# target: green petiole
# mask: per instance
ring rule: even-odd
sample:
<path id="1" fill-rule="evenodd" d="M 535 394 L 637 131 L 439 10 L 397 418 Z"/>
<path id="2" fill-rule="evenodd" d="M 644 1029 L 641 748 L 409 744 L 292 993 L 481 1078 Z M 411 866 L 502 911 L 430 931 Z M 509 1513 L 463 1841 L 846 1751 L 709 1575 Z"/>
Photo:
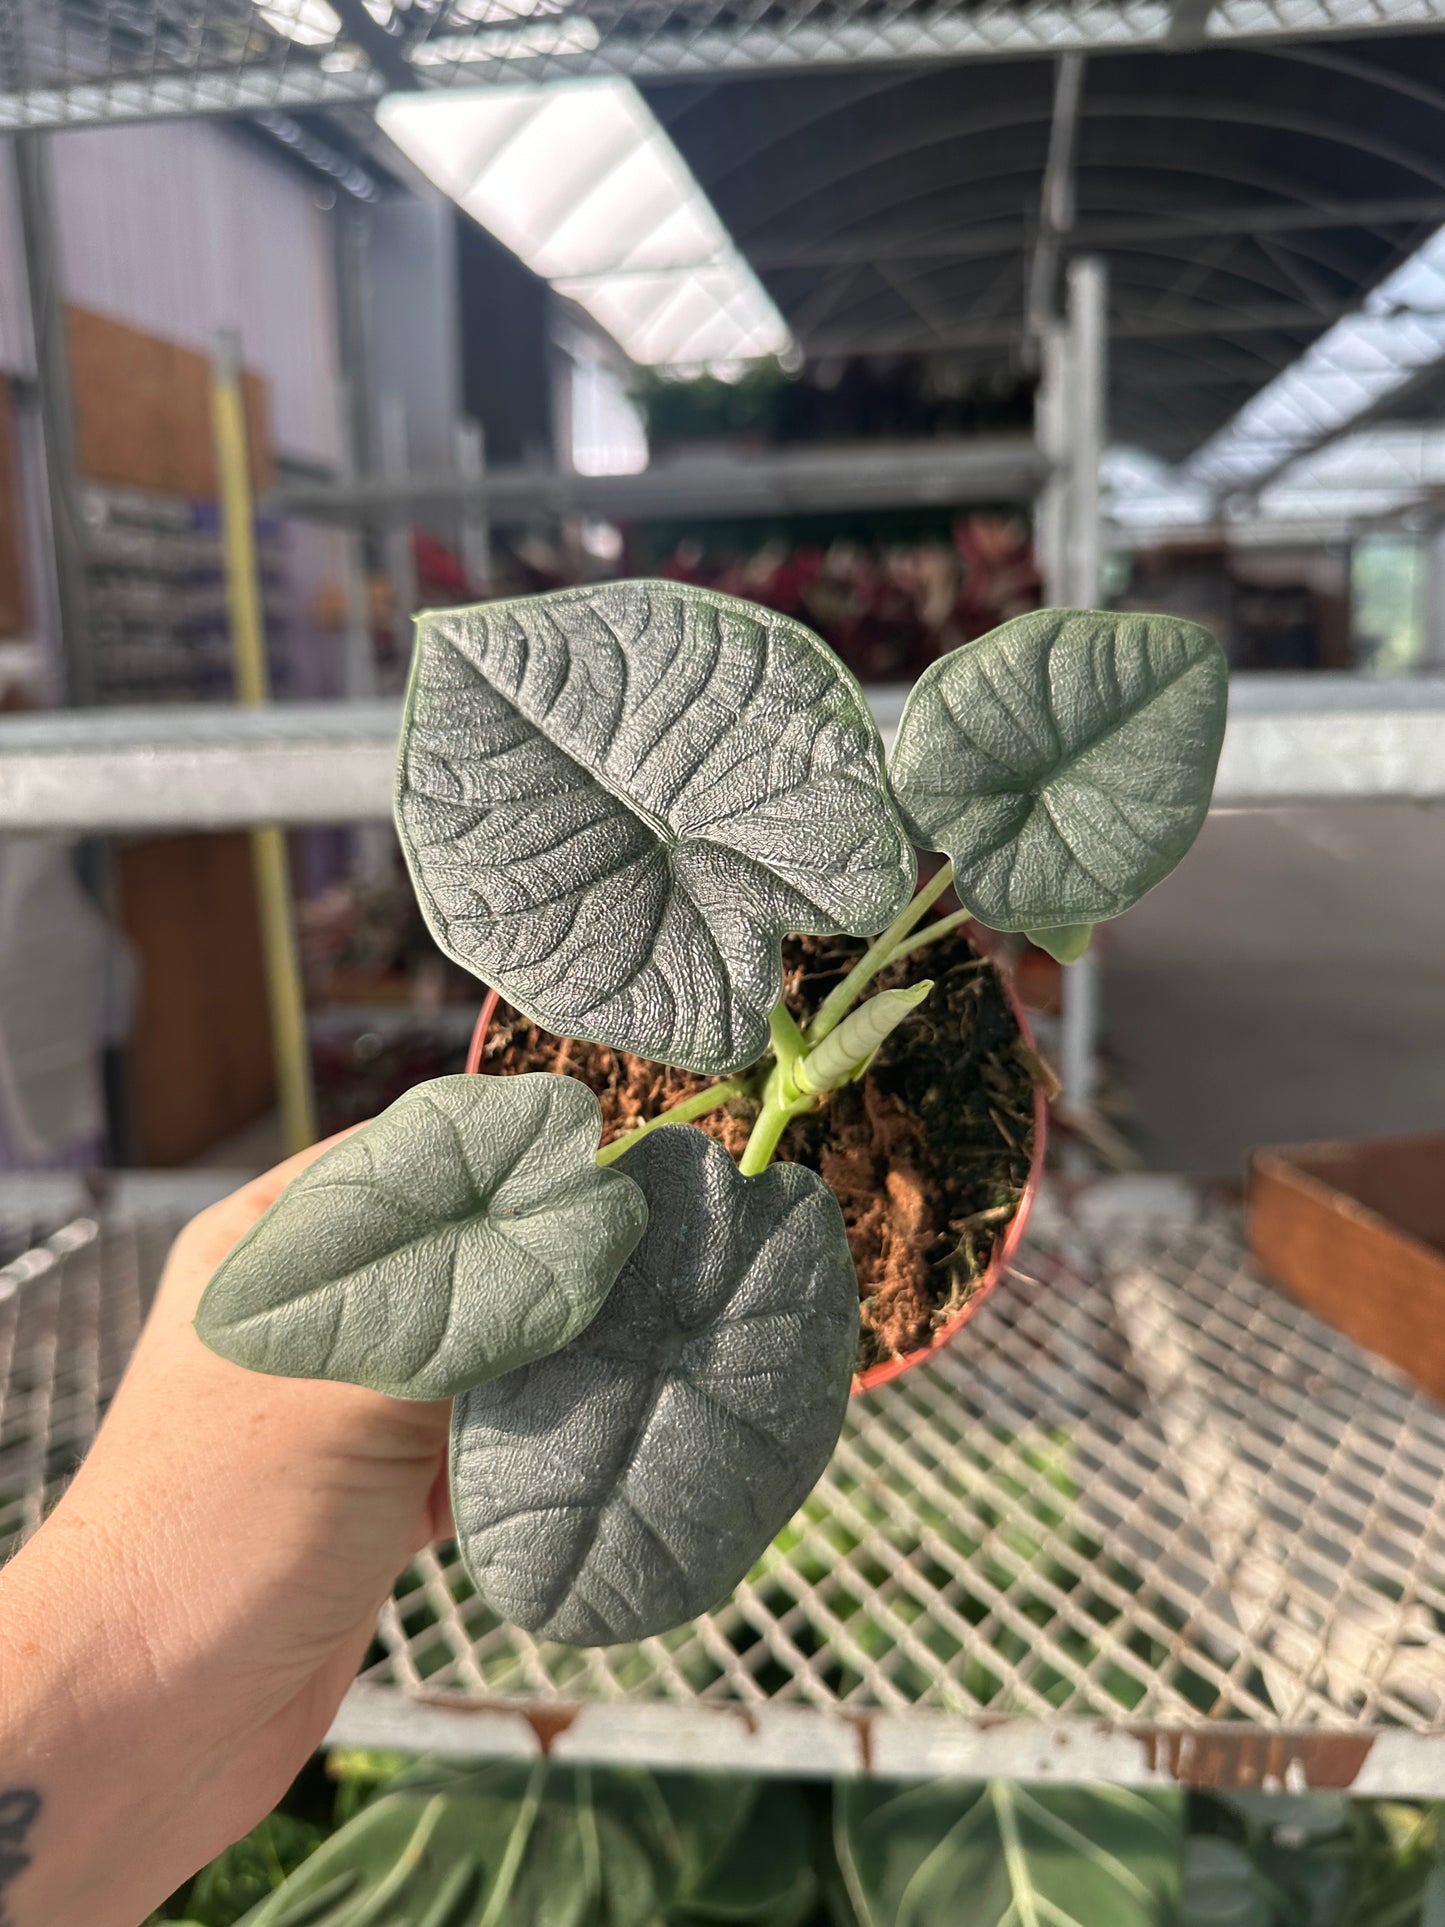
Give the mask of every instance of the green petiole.
<path id="1" fill-rule="evenodd" d="M 872 943 L 859 961 L 825 999 L 807 1026 L 806 1035 L 809 1043 L 817 1044 L 837 1026 L 876 975 L 893 960 L 924 914 L 952 884 L 954 875 L 952 862 L 945 862 L 937 873 L 913 897 L 896 919 Z"/>
<path id="2" fill-rule="evenodd" d="M 609 1143 L 597 1152 L 596 1161 L 600 1167 L 611 1164 L 633 1145 L 654 1130 L 665 1125 L 685 1123 L 708 1113 L 745 1094 L 743 1083 L 737 1079 L 725 1079 L 707 1086 Z"/>

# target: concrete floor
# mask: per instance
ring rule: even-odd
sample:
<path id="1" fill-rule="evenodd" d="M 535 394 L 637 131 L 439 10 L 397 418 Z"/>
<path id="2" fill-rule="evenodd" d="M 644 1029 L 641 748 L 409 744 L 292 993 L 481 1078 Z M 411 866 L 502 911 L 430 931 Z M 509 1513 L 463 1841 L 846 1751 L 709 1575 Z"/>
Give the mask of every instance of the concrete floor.
<path id="1" fill-rule="evenodd" d="M 1256 1145 L 1338 1136 L 1379 1135 L 1445 1127 L 1445 809 L 1383 803 L 1214 815 L 1181 869 L 1109 929 L 1102 961 L 1104 1051 L 1111 1073 L 1125 1091 L 1133 1128 L 1150 1168 L 1214 1176 L 1237 1175 Z"/>

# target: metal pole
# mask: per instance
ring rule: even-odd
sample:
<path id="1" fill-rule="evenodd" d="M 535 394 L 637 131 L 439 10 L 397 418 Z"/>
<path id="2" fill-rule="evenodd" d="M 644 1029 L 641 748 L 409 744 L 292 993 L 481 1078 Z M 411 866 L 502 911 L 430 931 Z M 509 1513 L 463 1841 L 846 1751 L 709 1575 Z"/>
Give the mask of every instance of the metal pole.
<path id="1" fill-rule="evenodd" d="M 475 420 L 461 420 L 455 426 L 454 441 L 458 474 L 476 485 L 476 496 L 464 507 L 459 524 L 459 544 L 462 562 L 468 576 L 484 594 L 490 590 L 493 566 L 490 524 L 482 489 L 485 472 L 485 446 L 483 425 Z"/>
<path id="2" fill-rule="evenodd" d="M 385 560 L 393 598 L 393 633 L 398 662 L 405 673 L 412 651 L 413 619 L 418 609 L 419 597 L 411 517 L 404 507 L 387 526 L 385 537 Z M 403 482 L 410 470 L 409 442 L 404 402 L 397 395 L 383 397 L 380 408 L 380 435 L 381 473 L 389 481 Z"/>
<path id="3" fill-rule="evenodd" d="M 52 600 L 58 621 L 64 695 L 70 706 L 90 706 L 98 693 L 75 465 L 75 432 L 67 331 L 57 255 L 57 236 L 45 136 L 30 131 L 13 137 L 17 193 L 35 366 L 33 393 L 53 557 Z"/>
<path id="4" fill-rule="evenodd" d="M 1040 227 L 1029 268 L 1027 315 L 1031 339 L 1038 342 L 1055 317 L 1057 268 L 1061 242 L 1073 227 L 1075 215 L 1074 159 L 1084 71 L 1084 55 L 1066 51 L 1057 61 L 1050 137 L 1041 194 Z"/>
<path id="5" fill-rule="evenodd" d="M 343 560 L 344 626 L 341 669 L 342 693 L 349 700 L 363 700 L 377 695 L 377 679 L 371 622 L 364 536 L 355 525 L 342 525 L 340 530 Z M 340 480 L 345 487 L 358 481 L 357 459 L 354 440 L 355 416 L 347 377 L 338 380 L 338 428 Z"/>
<path id="6" fill-rule="evenodd" d="M 1071 598 L 1065 574 L 1071 473 L 1069 468 L 1066 400 L 1069 390 L 1069 336 L 1055 321 L 1045 328 L 1040 342 L 1041 372 L 1035 400 L 1036 440 L 1050 467 L 1047 479 L 1037 499 L 1035 514 L 1035 538 L 1045 603 L 1051 606 L 1067 605 Z"/>
<path id="7" fill-rule="evenodd" d="M 353 202 L 343 201 L 337 209 L 334 258 L 338 362 L 343 378 L 342 401 L 343 445 L 347 453 L 348 479 L 355 479 L 372 471 L 374 454 L 374 433 L 370 407 L 369 333 L 366 296 L 371 227 L 369 212 Z"/>
<path id="8" fill-rule="evenodd" d="M 1067 426 L 1066 456 L 1068 472 L 1063 561 L 1065 599 L 1069 607 L 1096 607 L 1101 587 L 1100 468 L 1106 430 L 1107 271 L 1101 259 L 1087 258 L 1072 262 L 1068 271 Z M 1098 959 L 1092 950 L 1062 971 L 1061 1075 L 1065 1100 L 1074 1110 L 1086 1108 L 1094 1098 L 1099 1011 Z"/>
<path id="9" fill-rule="evenodd" d="M 1068 325 L 1071 338 L 1068 449 L 1071 472 L 1068 569 L 1071 597 L 1076 607 L 1093 607 L 1099 602 L 1101 569 L 1100 471 L 1106 432 L 1107 333 L 1107 268 L 1100 258 L 1090 257 L 1073 261 L 1068 271 Z"/>
<path id="10" fill-rule="evenodd" d="M 238 338 L 229 332 L 218 338 L 215 353 L 213 416 L 229 617 L 237 702 L 258 708 L 269 703 L 270 693 L 259 577 L 255 552 L 252 498 Z M 252 829 L 251 838 L 280 1109 L 287 1152 L 302 1150 L 315 1141 L 316 1129 L 303 996 L 294 927 L 287 846 L 283 829 L 272 823 Z"/>

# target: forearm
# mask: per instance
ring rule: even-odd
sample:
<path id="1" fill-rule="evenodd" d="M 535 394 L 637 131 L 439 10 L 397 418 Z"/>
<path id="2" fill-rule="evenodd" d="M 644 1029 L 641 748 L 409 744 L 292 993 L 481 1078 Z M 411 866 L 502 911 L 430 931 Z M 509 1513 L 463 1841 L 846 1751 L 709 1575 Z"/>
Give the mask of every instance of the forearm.
<path id="1" fill-rule="evenodd" d="M 215 1841 L 216 1762 L 195 1725 L 204 1708 L 186 1706 L 171 1682 L 159 1679 L 126 1586 L 102 1594 L 87 1578 L 65 1534 L 47 1528 L 0 1575 L 0 1819 L 9 1818 L 10 1834 L 0 1842 L 0 1922 L 5 1927 L 134 1927 L 224 1841 Z"/>
<path id="2" fill-rule="evenodd" d="M 0 1927 L 135 1927 L 191 1874 L 266 1815 L 323 1736 L 372 1636 L 378 1610 L 403 1564 L 439 1527 L 449 1404 L 395 1401 L 351 1386 L 256 1376 L 204 1350 L 192 1329 L 196 1300 L 214 1265 L 280 1187 L 286 1167 L 198 1218 L 177 1243 L 146 1330 L 92 1450 L 52 1517 L 0 1575 Z"/>

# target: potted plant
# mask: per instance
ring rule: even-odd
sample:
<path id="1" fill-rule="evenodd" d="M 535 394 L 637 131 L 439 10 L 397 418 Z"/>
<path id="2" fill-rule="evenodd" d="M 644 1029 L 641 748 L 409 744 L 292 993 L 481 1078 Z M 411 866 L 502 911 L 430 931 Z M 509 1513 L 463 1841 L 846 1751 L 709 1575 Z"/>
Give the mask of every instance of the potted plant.
<path id="1" fill-rule="evenodd" d="M 886 1267 L 925 1235 L 954 1242 L 914 1352 L 957 1316 L 1014 1224 L 1032 1156 L 1033 1069 L 1014 1007 L 964 925 L 1025 932 L 1065 959 L 1176 864 L 1205 819 L 1225 719 L 1226 664 L 1208 633 L 1176 618 L 1063 611 L 1027 615 L 930 666 L 910 694 L 888 764 L 861 690 L 819 638 L 790 619 L 702 588 L 627 581 L 422 616 L 405 708 L 396 789 L 397 826 L 421 907 L 440 947 L 506 998 L 511 1014 L 491 1045 L 516 1074 L 445 1077 L 420 1086 L 307 1168 L 218 1269 L 197 1315 L 203 1339 L 258 1371 L 350 1380 L 399 1397 L 455 1398 L 450 1484 L 460 1547 L 477 1589 L 496 1611 L 539 1635 L 585 1644 L 639 1638 L 685 1621 L 730 1591 L 805 1497 L 832 1453 L 857 1368 L 890 1361 L 875 1313 Z M 635 1098 L 636 1064 L 650 1068 L 663 1103 L 602 1146 L 604 1102 Z M 528 1068 L 547 1033 L 598 1086 L 557 1070 Z M 874 1246 L 864 1221 L 881 1198 L 896 1208 Z M 917 889 L 915 848 L 946 859 Z M 923 1225 L 927 1175 L 946 1222 Z M 960 908 L 923 921 L 950 886 Z M 949 1165 L 977 1165 L 951 1194 Z"/>

